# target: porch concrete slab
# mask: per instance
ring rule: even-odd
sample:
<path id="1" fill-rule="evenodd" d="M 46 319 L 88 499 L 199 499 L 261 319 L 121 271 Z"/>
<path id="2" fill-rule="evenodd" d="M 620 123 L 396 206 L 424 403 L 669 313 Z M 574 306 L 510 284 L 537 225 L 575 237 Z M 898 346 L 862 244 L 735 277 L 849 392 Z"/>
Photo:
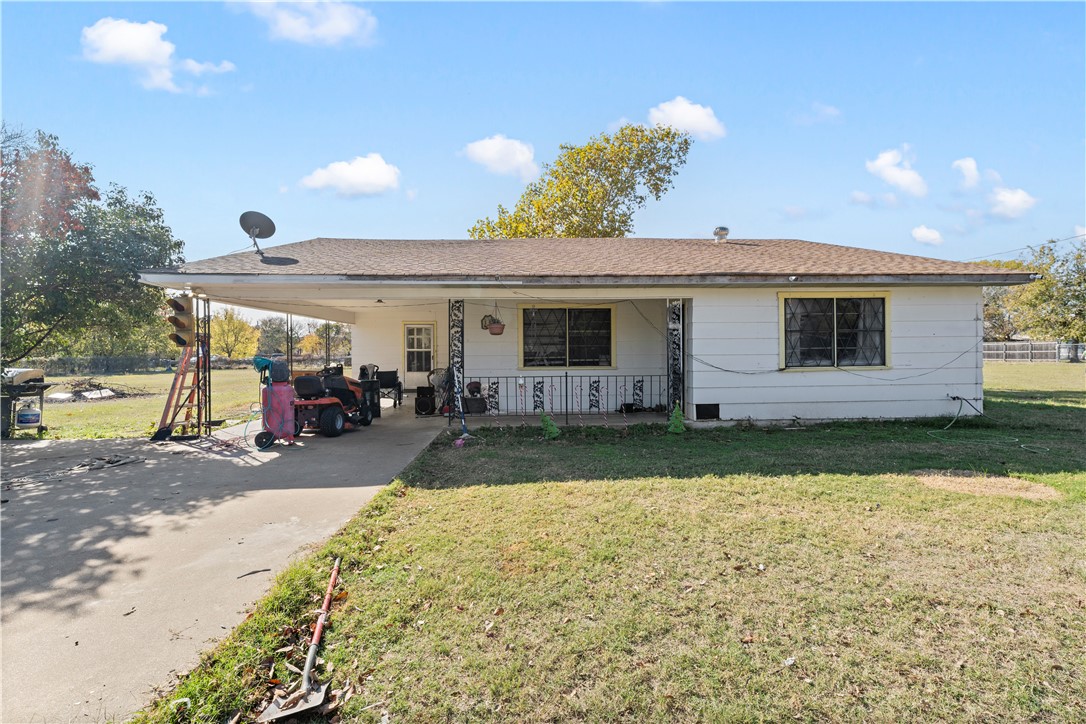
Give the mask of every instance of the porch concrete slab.
<path id="1" fill-rule="evenodd" d="M 305 434 L 299 446 L 276 445 L 263 453 L 243 444 L 240 427 L 217 433 L 215 438 L 191 443 L 132 440 L 62 441 L 5 441 L 2 445 L 0 512 L 2 605 L 2 722 L 98 722 L 129 717 L 178 674 L 194 667 L 201 653 L 237 625 L 289 562 L 330 537 L 447 426 L 443 418 L 416 418 L 408 407 L 385 413 L 370 426 L 333 439 Z M 71 468 L 106 457 L 122 464 L 74 472 Z"/>

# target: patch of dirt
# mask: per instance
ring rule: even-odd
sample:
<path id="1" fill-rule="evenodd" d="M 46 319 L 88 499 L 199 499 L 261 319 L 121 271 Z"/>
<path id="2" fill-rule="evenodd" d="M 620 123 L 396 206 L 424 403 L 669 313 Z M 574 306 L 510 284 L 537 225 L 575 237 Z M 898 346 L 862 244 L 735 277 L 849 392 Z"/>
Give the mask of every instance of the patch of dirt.
<path id="1" fill-rule="evenodd" d="M 1057 500 L 1063 498 L 1063 494 L 1051 487 L 1012 477 L 992 475 L 974 471 L 950 469 L 952 470 L 917 470 L 911 472 L 922 485 L 952 492 L 976 495 L 991 495 L 1015 497 L 1034 500 Z"/>
<path id="2" fill-rule="evenodd" d="M 85 392 L 93 392 L 108 388 L 115 394 L 111 397 L 106 399 L 113 399 L 131 397 L 141 397 L 153 394 L 144 388 L 133 386 L 101 381 L 93 377 L 75 378 L 62 388 L 73 393 L 74 397 L 64 400 L 49 399 L 50 404 L 69 402 L 86 402 L 95 400 L 88 400 L 81 395 Z"/>

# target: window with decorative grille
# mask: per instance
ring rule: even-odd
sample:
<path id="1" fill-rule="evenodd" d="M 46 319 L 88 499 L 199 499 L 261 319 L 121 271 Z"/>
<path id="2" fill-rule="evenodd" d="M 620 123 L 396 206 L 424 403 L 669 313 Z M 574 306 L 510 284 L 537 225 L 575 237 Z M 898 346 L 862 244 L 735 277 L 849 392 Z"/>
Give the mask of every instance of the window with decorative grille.
<path id="1" fill-rule="evenodd" d="M 784 364 L 786 368 L 811 367 L 885 366 L 885 299 L 878 297 L 840 298 L 819 297 L 815 298 L 785 298 L 784 303 Z"/>
<path id="2" fill-rule="evenodd" d="M 523 367 L 610 367 L 612 363 L 612 308 L 523 308 L 522 317 Z"/>

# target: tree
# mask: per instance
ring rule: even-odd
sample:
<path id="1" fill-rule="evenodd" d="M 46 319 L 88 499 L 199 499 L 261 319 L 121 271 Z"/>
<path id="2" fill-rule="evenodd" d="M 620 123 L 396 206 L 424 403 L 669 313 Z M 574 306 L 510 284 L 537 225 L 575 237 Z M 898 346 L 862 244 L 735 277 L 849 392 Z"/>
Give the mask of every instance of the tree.
<path id="1" fill-rule="evenodd" d="M 346 356 L 350 350 L 350 330 L 347 325 L 333 322 L 324 322 L 314 326 L 311 336 L 315 336 L 318 341 L 317 353 L 324 355 L 325 364 L 330 365 L 332 359 Z"/>
<path id="2" fill-rule="evenodd" d="M 562 237 L 569 238 L 624 237 L 633 231 L 633 214 L 645 205 L 649 194 L 658 201 L 673 185 L 673 179 L 685 162 L 692 141 L 689 135 L 667 126 L 647 127 L 628 123 L 612 135 L 603 133 L 581 146 L 562 144 L 560 154 L 553 164 L 544 164 L 540 178 L 528 185 L 511 212 L 499 204 L 496 219 L 482 218 L 468 231 L 472 239 Z"/>
<path id="3" fill-rule="evenodd" d="M 350 348 L 350 334 L 348 325 L 331 322 L 310 324 L 311 331 L 300 341 L 299 346 L 303 353 L 309 355 L 323 355 L 325 364 L 329 365 L 334 357 L 346 356 Z"/>
<path id="4" fill-rule="evenodd" d="M 228 307 L 213 314 L 210 323 L 211 354 L 220 354 L 228 358 L 253 356 L 256 352 L 259 335 L 258 329 L 251 324 L 232 307 Z"/>
<path id="5" fill-rule="evenodd" d="M 310 332 L 299 341 L 298 346 L 301 352 L 306 355 L 316 355 L 320 354 L 323 348 L 323 341 L 315 332 Z"/>
<path id="6" fill-rule="evenodd" d="M 1054 240 L 1032 249 L 1029 259 L 1008 261 L 989 261 L 983 263 L 1010 269 L 1027 269 L 1040 274 L 1042 278 L 1025 285 L 1006 288 L 985 288 L 985 339 L 1001 340 L 1022 333 L 1036 339 L 1050 339 L 1072 341 L 1086 340 L 1086 240 L 1080 240 L 1064 253 L 1060 253 Z"/>
<path id="7" fill-rule="evenodd" d="M 168 337 L 170 328 L 158 314 L 148 319 L 134 320 L 131 324 L 113 325 L 108 323 L 94 324 L 73 337 L 55 335 L 38 349 L 42 356 L 93 356 L 110 357 L 143 355 L 160 358 L 177 357 L 178 349 Z M 115 315 L 106 315 L 107 319 Z"/>
<path id="8" fill-rule="evenodd" d="M 288 348 L 288 339 L 286 317 L 277 315 L 259 320 L 256 325 L 258 332 L 257 354 L 266 355 L 276 353 L 286 353 Z M 292 319 L 291 339 L 294 345 L 298 345 L 300 339 L 306 335 L 305 326 L 301 323 Z"/>
<path id="9" fill-rule="evenodd" d="M 989 341 L 1011 341 L 1022 334 L 1017 306 L 1017 298 L 1022 294 L 1022 287 L 990 286 L 983 288 L 984 312 L 984 340 Z M 1026 268 L 1024 262 L 1017 260 L 992 260 L 981 263 L 1001 268 L 1020 271 Z"/>
<path id="10" fill-rule="evenodd" d="M 1052 339 L 1063 341 L 1086 341 L 1086 240 L 1080 240 L 1063 254 L 1058 253 L 1055 242 L 1048 242 L 1033 250 L 1032 256 L 1024 265 L 1042 273 L 1042 278 L 1022 288 L 1016 304 L 1021 325 L 1032 337 Z"/>
<path id="11" fill-rule="evenodd" d="M 162 291 L 138 283 L 140 269 L 170 266 L 182 261 L 182 242 L 174 237 L 152 195 L 144 192 L 131 199 L 124 188 L 113 184 L 103 200 L 94 186 L 90 166 L 73 163 L 69 152 L 61 148 L 56 137 L 39 132 L 32 143 L 4 131 L 2 194 L 4 216 L 2 226 L 2 295 L 4 308 L 0 323 L 0 359 L 5 367 L 30 355 L 50 341 L 83 339 L 89 329 L 137 327 L 156 317 L 164 299 Z"/>

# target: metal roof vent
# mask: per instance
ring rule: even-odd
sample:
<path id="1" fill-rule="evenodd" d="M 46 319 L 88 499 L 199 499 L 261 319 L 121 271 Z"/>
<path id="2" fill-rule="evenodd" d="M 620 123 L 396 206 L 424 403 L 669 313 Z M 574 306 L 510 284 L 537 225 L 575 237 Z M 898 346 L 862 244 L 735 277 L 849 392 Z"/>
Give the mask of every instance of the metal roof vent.
<path id="1" fill-rule="evenodd" d="M 726 240 L 729 234 L 729 230 L 728 227 L 722 226 L 718 226 L 713 230 L 713 234 L 716 242 L 720 242 Z"/>

